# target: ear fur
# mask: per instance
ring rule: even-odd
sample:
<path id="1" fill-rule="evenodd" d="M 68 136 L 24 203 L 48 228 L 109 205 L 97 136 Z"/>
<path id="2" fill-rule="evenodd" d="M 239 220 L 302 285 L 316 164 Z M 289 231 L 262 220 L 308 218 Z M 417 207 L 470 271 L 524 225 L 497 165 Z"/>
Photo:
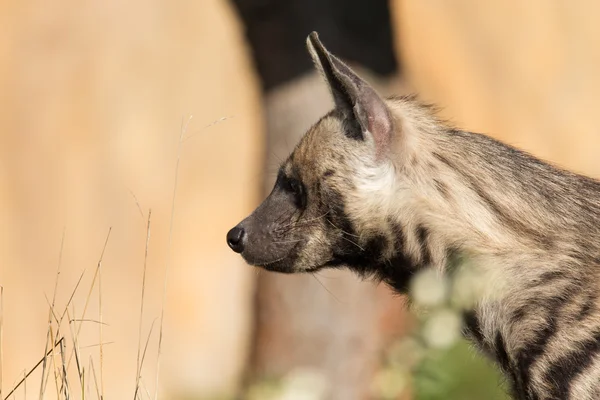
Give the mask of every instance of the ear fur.
<path id="1" fill-rule="evenodd" d="M 327 50 L 320 40 L 316 32 L 312 32 L 307 39 L 307 47 L 316 66 L 324 76 L 333 96 L 336 107 L 342 111 L 346 117 L 354 119 L 360 128 L 360 132 L 348 133 L 351 138 L 367 140 L 369 136 L 373 139 L 376 149 L 377 158 L 382 157 L 389 148 L 394 128 L 391 114 L 386 104 L 371 86 L 357 75 L 353 70 Z"/>

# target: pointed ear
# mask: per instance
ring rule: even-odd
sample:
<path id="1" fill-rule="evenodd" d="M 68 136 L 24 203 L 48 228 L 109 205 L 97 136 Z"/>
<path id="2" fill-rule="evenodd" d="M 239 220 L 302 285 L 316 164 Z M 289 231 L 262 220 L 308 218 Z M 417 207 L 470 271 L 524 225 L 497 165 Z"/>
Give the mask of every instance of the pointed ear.
<path id="1" fill-rule="evenodd" d="M 393 132 L 393 120 L 390 112 L 385 103 L 372 87 L 362 79 L 345 64 L 329 52 L 320 41 L 317 32 L 312 32 L 307 39 L 307 46 L 315 64 L 325 77 L 333 96 L 336 107 L 342 111 L 347 118 L 353 118 L 358 125 L 359 132 L 348 132 L 352 138 L 367 140 L 371 137 L 376 147 L 376 153 L 378 158 L 385 154 L 390 144 Z"/>

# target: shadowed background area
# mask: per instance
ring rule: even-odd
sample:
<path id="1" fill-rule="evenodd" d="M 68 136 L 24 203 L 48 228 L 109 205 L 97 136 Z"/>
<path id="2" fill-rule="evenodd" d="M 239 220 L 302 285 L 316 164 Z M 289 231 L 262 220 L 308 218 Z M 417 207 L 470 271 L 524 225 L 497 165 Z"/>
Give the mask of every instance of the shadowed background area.
<path id="1" fill-rule="evenodd" d="M 138 398 L 154 398 L 157 372 L 161 398 L 346 399 L 448 399 L 487 398 L 473 382 L 487 379 L 484 389 L 498 386 L 493 375 L 474 375 L 483 369 L 460 344 L 418 370 L 447 376 L 456 371 L 476 371 L 455 378 L 451 386 L 442 377 L 426 384 L 389 368 L 390 353 L 413 325 L 401 298 L 392 296 L 387 288 L 360 281 L 349 273 L 326 271 L 316 276 L 285 276 L 256 272 L 226 247 L 225 233 L 256 206 L 271 183 L 278 165 L 304 130 L 332 105 L 325 87 L 313 71 L 303 43 L 310 30 L 318 30 L 324 43 L 363 73 L 383 94 L 417 92 L 423 99 L 440 105 L 442 115 L 464 129 L 486 133 L 577 171 L 600 177 L 597 94 L 600 90 L 599 6 L 590 2 L 530 1 L 333 1 L 275 1 L 241 0 L 92 2 L 8 0 L 0 5 L 0 284 L 2 288 L 2 398 L 43 357 L 47 343 L 64 335 L 68 383 L 73 398 L 94 397 L 102 390 L 106 399 L 133 397 L 139 380 Z M 43 366 L 38 367 L 17 390 L 16 398 L 39 398 Z M 62 360 L 59 353 L 44 367 L 49 376 L 44 398 L 65 397 L 54 388 L 54 371 L 60 371 Z M 149 338 L 140 374 L 136 374 L 141 354 Z M 143 286 L 145 304 L 139 326 Z M 55 323 L 68 308 L 58 331 Z M 74 347 L 79 353 L 69 362 Z"/>

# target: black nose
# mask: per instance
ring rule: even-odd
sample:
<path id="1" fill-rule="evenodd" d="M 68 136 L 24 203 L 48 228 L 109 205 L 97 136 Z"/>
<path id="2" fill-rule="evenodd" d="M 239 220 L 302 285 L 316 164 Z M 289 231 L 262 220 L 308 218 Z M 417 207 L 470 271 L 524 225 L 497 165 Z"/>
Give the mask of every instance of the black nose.
<path id="1" fill-rule="evenodd" d="M 227 233 L 227 243 L 231 249 L 237 253 L 241 253 L 244 249 L 245 237 L 245 232 L 243 228 L 236 226 Z"/>

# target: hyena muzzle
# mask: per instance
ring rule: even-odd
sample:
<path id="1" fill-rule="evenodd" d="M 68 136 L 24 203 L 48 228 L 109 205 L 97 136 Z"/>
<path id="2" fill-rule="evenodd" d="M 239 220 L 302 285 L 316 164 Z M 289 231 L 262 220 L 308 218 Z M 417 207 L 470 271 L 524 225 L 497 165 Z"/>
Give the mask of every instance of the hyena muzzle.
<path id="1" fill-rule="evenodd" d="M 228 245 L 250 264 L 281 273 L 313 272 L 326 267 L 346 267 L 364 276 L 373 276 L 405 294 L 413 275 L 429 266 L 448 276 L 458 268 L 452 260 L 466 260 L 477 267 L 481 290 L 476 302 L 465 311 L 465 334 L 498 363 L 507 378 L 515 400 L 567 399 L 580 400 L 600 399 L 600 182 L 552 166 L 523 152 L 482 135 L 459 130 L 438 119 L 431 108 L 410 97 L 384 99 L 344 63 L 327 51 L 314 32 L 307 40 L 309 51 L 331 90 L 336 107 L 310 128 L 280 169 L 273 191 L 252 214 L 226 234 Z"/>

